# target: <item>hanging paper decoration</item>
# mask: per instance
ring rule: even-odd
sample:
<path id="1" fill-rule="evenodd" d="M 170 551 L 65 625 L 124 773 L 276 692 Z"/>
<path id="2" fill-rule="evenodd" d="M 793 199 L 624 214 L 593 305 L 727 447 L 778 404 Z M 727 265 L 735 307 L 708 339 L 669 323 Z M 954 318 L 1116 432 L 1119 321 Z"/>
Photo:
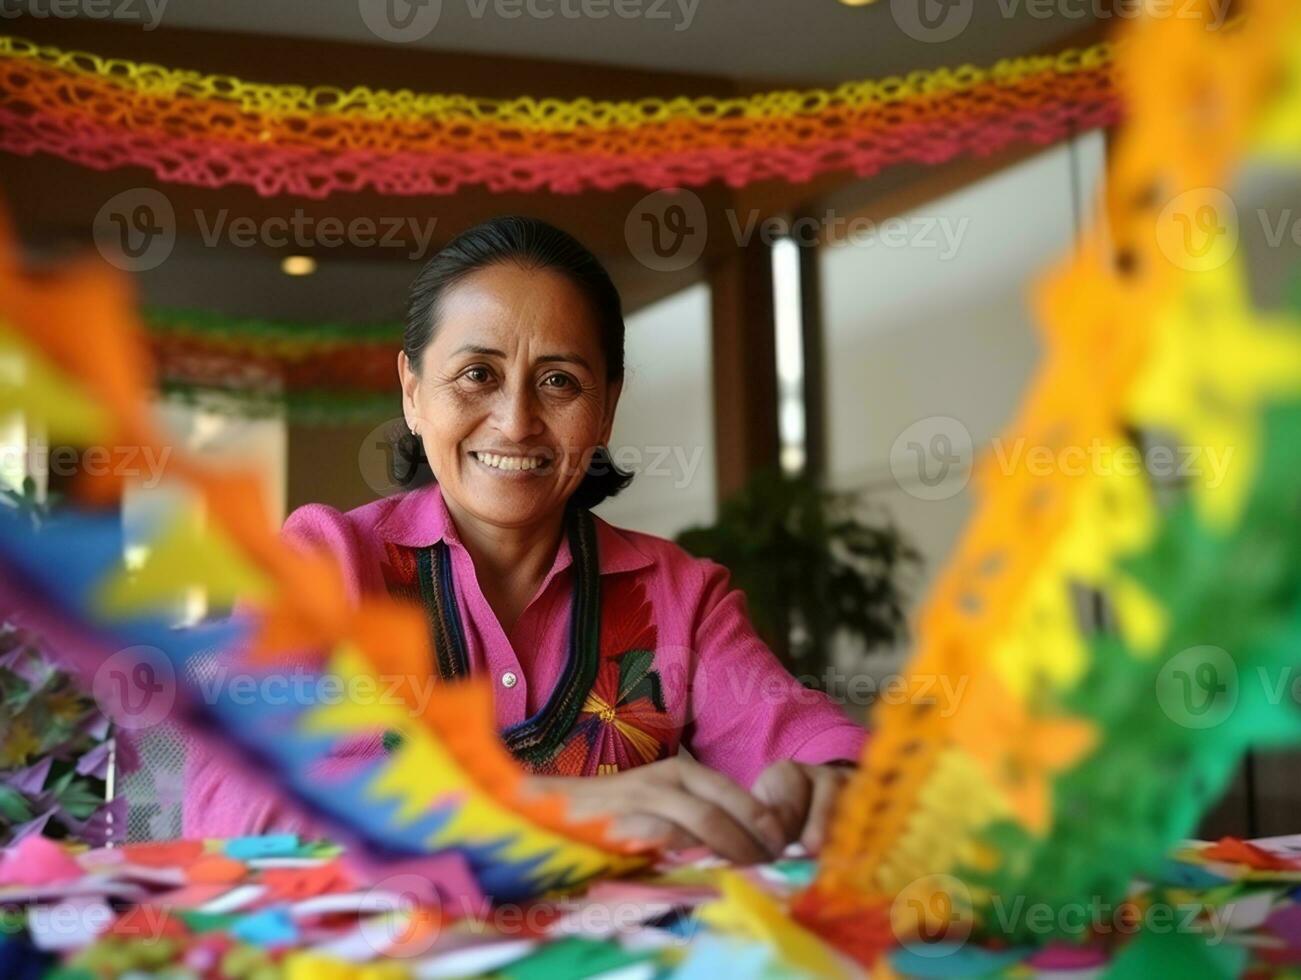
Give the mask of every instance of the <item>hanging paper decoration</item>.
<path id="1" fill-rule="evenodd" d="M 1023 448 L 1015 460 L 984 461 L 981 504 L 921 618 L 918 649 L 907 672 L 914 698 L 880 707 L 863 766 L 841 801 L 819 878 L 798 905 L 801 921 L 869 961 L 902 939 L 913 959 L 891 963 L 904 973 L 976 932 L 1004 943 L 1086 933 L 1099 903 L 1119 904 L 1136 873 L 1158 877 L 1163 856 L 1221 793 L 1246 747 L 1301 741 L 1301 709 L 1272 698 L 1266 678 L 1291 675 L 1301 637 L 1301 540 L 1295 533 L 1296 501 L 1301 498 L 1301 304 L 1269 312 L 1253 309 L 1242 251 L 1217 229 L 1213 187 L 1228 187 L 1240 159 L 1267 146 L 1301 180 L 1301 21 L 1289 0 L 1253 0 L 1238 28 L 1226 34 L 1205 30 L 1211 16 L 1144 21 L 1123 50 L 1122 74 L 1132 80 L 1130 123 L 1116 147 L 1104 200 L 1110 238 L 1096 230 L 1038 292 L 1047 361 L 1002 444 Z M 1201 222 L 1205 239 L 1173 257 L 1158 218 L 1170 202 Z M 1163 482 L 1131 462 L 1166 447 L 1181 477 Z M 942 707 L 926 697 L 938 675 L 962 695 Z M 1083 449 L 1095 462 L 1064 465 Z"/>
<path id="2" fill-rule="evenodd" d="M 48 153 L 93 169 L 146 166 L 162 181 L 210 187 L 240 184 L 266 195 L 290 194 L 313 198 L 366 189 L 388 195 L 448 194 L 478 184 L 493 192 L 546 190 L 563 194 L 633 185 L 655 188 L 699 185 L 718 179 L 735 188 L 764 178 L 803 181 L 830 170 L 868 176 L 897 163 L 938 164 L 963 154 L 988 154 L 1017 143 L 1047 144 L 1081 131 L 1115 123 L 1121 111 L 1111 81 L 1111 49 L 1106 44 L 1049 55 L 1004 60 L 987 69 L 966 66 L 842 84 L 834 89 L 784 90 L 730 98 L 652 98 L 621 102 L 522 97 L 502 100 L 451 94 L 266 84 L 44 46 L 11 36 L 0 36 L 0 148 L 19 154 Z"/>
<path id="3" fill-rule="evenodd" d="M 149 309 L 144 314 L 161 392 L 194 403 L 211 403 L 222 411 L 256 416 L 281 411 L 296 424 L 360 422 L 393 418 L 397 415 L 396 356 L 401 344 L 402 326 L 395 324 L 296 323 L 224 316 L 206 311 Z"/>
<path id="4" fill-rule="evenodd" d="M 22 512 L 0 507 L 0 604 L 23 609 L 24 619 L 90 674 L 116 650 L 151 647 L 159 659 L 131 664 L 133 674 L 145 668 L 151 687 L 172 676 L 181 719 L 216 751 L 242 750 L 253 772 L 351 845 L 359 861 L 379 870 L 395 859 L 430 859 L 417 867 L 436 880 L 447 873 L 449 856 L 465 862 L 485 895 L 519 899 L 641 863 L 639 849 L 609 840 L 603 822 L 570 823 L 559 799 L 525 797 L 522 772 L 510 761 L 494 730 L 489 692 L 476 685 L 425 689 L 431 658 L 422 612 L 385 597 L 349 604 L 340 573 L 329 556 L 302 554 L 278 539 L 252 472 L 209 470 L 162 441 L 142 396 L 150 387 L 142 330 L 131 314 L 126 280 L 90 258 L 54 273 L 27 274 L 20 268 L 8 234 L 0 227 L 0 358 L 8 368 L 0 379 L 0 412 L 17 410 L 52 442 L 112 449 L 166 459 L 166 480 L 191 494 L 148 529 L 148 555 L 140 567 L 126 568 L 122 527 L 115 508 L 122 490 L 118 476 L 88 477 L 76 486 L 76 498 L 36 526 Z M 203 687 L 204 665 L 215 651 L 237 650 L 257 680 L 270 675 L 296 684 L 285 705 L 242 697 L 237 686 Z M 247 599 L 250 615 L 186 630 L 172 628 L 170 613 L 192 589 L 202 589 L 216 605 Z M 332 748 L 384 732 L 400 735 L 394 750 L 364 757 L 343 777 L 323 778 L 317 766 Z M 131 713 L 131 691 L 108 684 L 95 692 L 109 714 Z M 385 694 L 332 706 L 329 691 L 362 689 Z M 281 651 L 321 651 L 287 658 Z"/>

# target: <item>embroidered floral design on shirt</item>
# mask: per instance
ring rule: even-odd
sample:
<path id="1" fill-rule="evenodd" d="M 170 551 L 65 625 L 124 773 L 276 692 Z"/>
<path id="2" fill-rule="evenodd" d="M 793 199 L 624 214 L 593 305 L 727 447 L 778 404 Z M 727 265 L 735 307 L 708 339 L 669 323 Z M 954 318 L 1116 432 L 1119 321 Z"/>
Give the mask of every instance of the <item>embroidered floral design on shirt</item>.
<path id="1" fill-rule="evenodd" d="M 666 710 L 659 672 L 653 668 L 657 633 L 643 584 L 633 577 L 613 576 L 605 579 L 601 637 L 601 661 L 595 682 L 566 741 L 554 757 L 548 771 L 566 775 L 598 775 L 624 770 L 667 757 L 674 747 L 677 732 Z"/>
<path id="2" fill-rule="evenodd" d="M 644 584 L 633 575 L 614 575 L 601 578 L 601 620 L 598 667 L 591 689 L 587 692 L 572 726 L 549 758 L 535 764 L 521 758 L 524 767 L 540 773 L 564 775 L 596 775 L 620 771 L 667 757 L 676 749 L 678 732 L 666 709 L 660 674 L 654 667 L 657 632 Z M 420 550 L 386 542 L 386 560 L 383 571 L 390 594 L 432 605 L 421 580 Z"/>

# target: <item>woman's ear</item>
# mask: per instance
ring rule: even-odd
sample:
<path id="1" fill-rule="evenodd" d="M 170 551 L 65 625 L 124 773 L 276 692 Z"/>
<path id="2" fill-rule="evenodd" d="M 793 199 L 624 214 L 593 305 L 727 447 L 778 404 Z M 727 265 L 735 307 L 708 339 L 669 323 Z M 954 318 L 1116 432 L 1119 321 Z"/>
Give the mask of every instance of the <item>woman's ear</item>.
<path id="1" fill-rule="evenodd" d="M 420 379 L 418 374 L 412 366 L 404 350 L 399 350 L 397 357 L 397 364 L 402 393 L 403 412 L 409 428 L 411 428 L 411 422 L 419 417 L 415 396 Z"/>

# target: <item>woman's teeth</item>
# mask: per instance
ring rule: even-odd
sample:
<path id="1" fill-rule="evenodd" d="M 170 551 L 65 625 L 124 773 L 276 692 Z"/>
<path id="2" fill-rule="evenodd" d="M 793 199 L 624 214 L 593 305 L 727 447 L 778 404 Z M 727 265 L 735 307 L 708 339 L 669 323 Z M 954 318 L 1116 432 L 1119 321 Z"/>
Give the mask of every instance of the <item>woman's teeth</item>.
<path id="1" fill-rule="evenodd" d="M 505 456 L 489 453 L 474 453 L 475 457 L 481 462 L 494 468 L 508 471 L 525 470 L 532 470 L 542 465 L 543 461 L 540 457 L 527 457 Z"/>

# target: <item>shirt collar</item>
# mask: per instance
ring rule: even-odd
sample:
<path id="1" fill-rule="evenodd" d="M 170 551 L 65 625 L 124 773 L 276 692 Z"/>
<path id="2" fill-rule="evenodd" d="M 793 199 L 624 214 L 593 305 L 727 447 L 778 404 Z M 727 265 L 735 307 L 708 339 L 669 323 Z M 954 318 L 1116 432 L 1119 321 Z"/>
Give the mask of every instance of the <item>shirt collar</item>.
<path id="1" fill-rule="evenodd" d="M 431 484 L 400 495 L 376 527 L 376 532 L 383 540 L 409 547 L 426 547 L 445 539 L 449 545 L 462 546 L 438 484 Z M 599 517 L 595 517 L 601 575 L 631 571 L 652 565 L 654 561 L 643 552 L 621 531 Z M 567 538 L 562 538 L 551 575 L 560 572 L 572 562 Z"/>

